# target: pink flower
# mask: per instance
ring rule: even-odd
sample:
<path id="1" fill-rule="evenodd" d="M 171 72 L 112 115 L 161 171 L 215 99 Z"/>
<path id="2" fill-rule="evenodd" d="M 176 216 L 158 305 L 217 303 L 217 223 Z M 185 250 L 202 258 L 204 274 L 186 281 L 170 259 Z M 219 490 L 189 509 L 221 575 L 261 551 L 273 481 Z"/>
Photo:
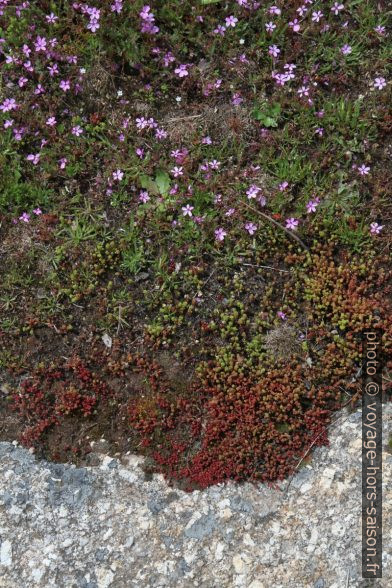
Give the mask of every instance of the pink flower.
<path id="1" fill-rule="evenodd" d="M 59 73 L 58 66 L 56 63 L 54 64 L 47 67 L 47 68 L 51 77 Z"/>
<path id="2" fill-rule="evenodd" d="M 119 14 L 122 12 L 123 6 L 123 1 L 121 0 L 115 0 L 115 1 L 111 6 L 111 11 L 116 13 Z"/>
<path id="3" fill-rule="evenodd" d="M 46 38 L 38 36 L 35 42 L 35 51 L 37 52 L 46 51 L 47 48 L 46 43 Z"/>
<path id="4" fill-rule="evenodd" d="M 257 229 L 257 225 L 251 222 L 249 222 L 245 224 L 245 229 L 250 233 L 248 234 L 253 235 Z"/>
<path id="5" fill-rule="evenodd" d="M 181 166 L 176 166 L 171 170 L 172 176 L 176 178 L 183 175 L 183 167 Z"/>
<path id="6" fill-rule="evenodd" d="M 314 11 L 312 14 L 312 21 L 318 23 L 321 19 L 323 17 L 323 13 L 320 11 Z"/>
<path id="7" fill-rule="evenodd" d="M 336 1 L 332 7 L 331 6 L 331 11 L 336 15 L 338 15 L 340 11 L 344 9 L 344 5 L 337 2 Z"/>
<path id="8" fill-rule="evenodd" d="M 17 109 L 17 105 L 15 99 L 13 98 L 6 98 L 0 106 L 0 110 L 3 112 L 7 112 L 12 110 L 16 110 Z"/>
<path id="9" fill-rule="evenodd" d="M 258 195 L 261 190 L 257 185 L 252 184 L 248 189 L 246 193 L 249 200 L 250 199 L 255 199 Z"/>
<path id="10" fill-rule="evenodd" d="M 286 320 L 287 316 L 286 315 L 283 311 L 278 311 L 277 314 L 280 319 L 281 317 L 281 320 Z"/>
<path id="11" fill-rule="evenodd" d="M 56 125 L 57 123 L 57 122 L 55 117 L 49 117 L 46 122 L 47 125 L 52 127 Z"/>
<path id="12" fill-rule="evenodd" d="M 289 184 L 287 181 L 283 181 L 280 185 L 279 183 L 279 189 L 280 191 L 284 191 L 288 188 Z"/>
<path id="13" fill-rule="evenodd" d="M 36 153 L 38 154 L 31 154 L 27 155 L 26 159 L 27 161 L 31 161 L 34 164 L 32 165 L 36 165 L 39 163 L 40 159 L 40 153 Z"/>
<path id="14" fill-rule="evenodd" d="M 68 80 L 62 80 L 59 85 L 60 89 L 61 89 L 65 92 L 69 90 L 70 88 L 70 81 Z"/>
<path id="15" fill-rule="evenodd" d="M 178 76 L 179 77 L 181 78 L 189 75 L 189 71 L 188 73 L 187 68 L 188 66 L 185 64 L 180 64 L 174 71 Z"/>
<path id="16" fill-rule="evenodd" d="M 115 181 L 120 181 L 122 180 L 124 176 L 124 172 L 122 170 L 118 169 L 117 170 L 113 172 L 112 176 Z"/>
<path id="17" fill-rule="evenodd" d="M 318 198 L 314 199 L 316 200 L 311 200 L 307 203 L 306 208 L 307 208 L 307 212 L 310 213 L 316 212 L 317 206 L 319 205 L 320 199 Z"/>
<path id="18" fill-rule="evenodd" d="M 280 52 L 280 49 L 275 45 L 271 45 L 270 47 L 269 45 L 269 50 L 268 52 L 272 57 L 277 58 Z"/>
<path id="19" fill-rule="evenodd" d="M 145 158 L 144 157 L 144 153 L 145 153 L 143 148 L 136 148 L 136 152 L 135 150 L 137 156 L 141 159 Z"/>
<path id="20" fill-rule="evenodd" d="M 273 22 L 269 22 L 265 24 L 266 31 L 270 33 L 272 33 L 276 26 Z"/>
<path id="21" fill-rule="evenodd" d="M 216 240 L 221 241 L 223 241 L 227 233 L 223 228 L 219 228 L 214 231 L 215 236 Z"/>
<path id="22" fill-rule="evenodd" d="M 144 117 L 139 117 L 141 118 L 136 118 L 136 125 L 139 130 L 141 130 L 147 127 L 148 126 L 148 122 L 147 121 Z"/>
<path id="23" fill-rule="evenodd" d="M 379 25 L 375 27 L 374 30 L 378 35 L 383 36 L 385 35 L 386 28 L 384 27 L 386 26 Z"/>
<path id="24" fill-rule="evenodd" d="M 213 30 L 214 34 L 218 34 L 222 36 L 224 36 L 226 29 L 223 25 L 218 25 L 216 29 Z"/>
<path id="25" fill-rule="evenodd" d="M 81 125 L 77 125 L 72 128 L 71 132 L 74 136 L 78 137 L 83 133 L 83 129 L 79 126 Z"/>
<path id="26" fill-rule="evenodd" d="M 358 166 L 358 171 L 360 175 L 365 176 L 363 175 L 368 175 L 370 170 L 370 167 L 368 167 L 364 164 L 362 164 L 359 168 Z"/>
<path id="27" fill-rule="evenodd" d="M 42 214 L 42 210 L 38 207 L 34 209 L 33 208 L 33 213 L 38 216 Z"/>
<path id="28" fill-rule="evenodd" d="M 207 136 L 205 137 L 203 137 L 201 141 L 202 143 L 202 144 L 206 145 L 210 145 L 212 144 L 212 140 L 211 137 Z"/>
<path id="29" fill-rule="evenodd" d="M 50 14 L 45 17 L 47 22 L 50 24 L 54 24 L 58 18 L 52 11 Z"/>
<path id="30" fill-rule="evenodd" d="M 228 17 L 226 17 L 225 21 L 226 27 L 235 27 L 237 22 L 238 22 L 238 19 L 232 15 Z"/>
<path id="31" fill-rule="evenodd" d="M 380 225 L 376 222 L 372 222 L 370 226 L 370 230 L 371 234 L 379 234 L 383 228 L 385 226 L 381 225 Z"/>
<path id="32" fill-rule="evenodd" d="M 187 216 L 192 217 L 192 212 L 194 208 L 194 207 L 188 204 L 186 206 L 182 207 L 183 216 Z"/>
<path id="33" fill-rule="evenodd" d="M 298 219 L 293 218 L 295 217 L 291 217 L 287 219 L 286 220 L 286 228 L 293 230 L 296 230 L 298 226 L 299 222 Z"/>
<path id="34" fill-rule="evenodd" d="M 298 21 L 298 19 L 294 19 L 293 21 L 289 22 L 289 26 L 291 27 L 294 32 L 299 32 L 300 30 L 300 25 Z"/>
<path id="35" fill-rule="evenodd" d="M 385 78 L 381 77 L 377 77 L 374 81 L 374 87 L 380 90 L 382 90 L 387 84 Z"/>
<path id="36" fill-rule="evenodd" d="M 141 191 L 139 195 L 139 201 L 142 201 L 140 202 L 145 203 L 150 200 L 150 199 L 149 195 L 147 191 Z"/>
<path id="37" fill-rule="evenodd" d="M 155 132 L 155 135 L 156 139 L 161 140 L 165 139 L 167 137 L 167 133 L 164 129 L 158 128 L 157 128 Z"/>
<path id="38" fill-rule="evenodd" d="M 235 93 L 232 98 L 232 104 L 235 106 L 237 106 L 243 102 L 243 99 L 239 93 Z"/>
<path id="39" fill-rule="evenodd" d="M 22 222 L 28 223 L 30 219 L 30 215 L 28 213 L 24 212 L 19 218 L 19 220 L 24 221 Z"/>
<path id="40" fill-rule="evenodd" d="M 352 51 L 352 49 L 350 45 L 346 44 L 342 46 L 341 50 L 340 50 L 343 55 L 347 55 L 351 53 Z"/>
<path id="41" fill-rule="evenodd" d="M 309 87 L 305 86 L 300 87 L 297 92 L 298 93 L 300 97 L 307 96 L 309 96 Z"/>
<path id="42" fill-rule="evenodd" d="M 66 165 L 68 162 L 67 158 L 61 158 L 58 163 L 59 163 L 60 170 L 61 169 L 65 169 Z"/>

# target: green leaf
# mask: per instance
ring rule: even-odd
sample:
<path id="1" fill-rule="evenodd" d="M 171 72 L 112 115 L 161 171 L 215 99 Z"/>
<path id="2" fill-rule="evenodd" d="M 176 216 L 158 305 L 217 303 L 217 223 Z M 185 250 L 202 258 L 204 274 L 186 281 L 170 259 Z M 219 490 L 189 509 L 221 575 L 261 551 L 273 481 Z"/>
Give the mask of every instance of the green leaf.
<path id="1" fill-rule="evenodd" d="M 169 175 L 165 172 L 161 170 L 158 170 L 156 174 L 155 181 L 155 183 L 161 195 L 167 195 L 169 191 L 170 185 L 170 179 Z"/>
<path id="2" fill-rule="evenodd" d="M 146 190 L 150 193 L 156 195 L 160 193 L 157 185 L 149 176 L 145 175 L 141 175 L 139 178 L 140 182 L 142 188 Z"/>
<path id="3" fill-rule="evenodd" d="M 201 4 L 203 5 L 207 5 L 220 2 L 222 0 L 201 0 Z"/>

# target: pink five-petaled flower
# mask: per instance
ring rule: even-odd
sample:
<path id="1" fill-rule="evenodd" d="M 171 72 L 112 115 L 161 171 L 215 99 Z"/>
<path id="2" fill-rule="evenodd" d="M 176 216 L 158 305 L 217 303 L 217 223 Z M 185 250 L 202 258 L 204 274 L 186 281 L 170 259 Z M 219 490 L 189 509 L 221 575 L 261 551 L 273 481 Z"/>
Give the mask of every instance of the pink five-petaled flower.
<path id="1" fill-rule="evenodd" d="M 382 90 L 386 85 L 387 84 L 385 78 L 381 77 L 376 77 L 374 81 L 374 87 L 380 90 Z"/>
<path id="2" fill-rule="evenodd" d="M 318 198 L 313 199 L 315 200 L 310 200 L 307 204 L 306 206 L 308 214 L 309 213 L 317 212 L 316 211 L 318 204 L 319 206 L 320 199 Z"/>
<path id="3" fill-rule="evenodd" d="M 211 137 L 207 136 L 205 137 L 203 137 L 201 141 L 202 143 L 202 144 L 206 145 L 210 145 L 212 144 L 212 140 Z"/>
<path id="4" fill-rule="evenodd" d="M 227 233 L 223 228 L 219 228 L 214 231 L 215 236 L 216 240 L 221 241 L 223 241 Z"/>
<path id="5" fill-rule="evenodd" d="M 51 77 L 59 73 L 58 66 L 56 63 L 54 64 L 47 67 L 47 68 Z"/>
<path id="6" fill-rule="evenodd" d="M 83 133 L 83 129 L 79 126 L 81 125 L 77 125 L 72 128 L 71 132 L 74 136 L 78 137 Z"/>
<path id="7" fill-rule="evenodd" d="M 34 164 L 32 165 L 36 165 L 39 163 L 40 159 L 40 154 L 38 153 L 36 154 L 31 154 L 27 155 L 26 159 L 27 161 L 31 161 Z"/>
<path id="8" fill-rule="evenodd" d="M 216 29 L 214 29 L 213 33 L 218 35 L 224 36 L 225 34 L 226 28 L 222 25 L 218 25 Z"/>
<path id="9" fill-rule="evenodd" d="M 181 64 L 174 70 L 177 75 L 181 78 L 189 75 L 189 73 L 187 69 L 188 66 L 185 64 Z"/>
<path id="10" fill-rule="evenodd" d="M 283 182 L 279 184 L 279 190 L 282 191 L 286 190 L 288 188 L 289 184 L 287 181 L 283 181 Z"/>
<path id="11" fill-rule="evenodd" d="M 309 96 L 309 87 L 305 86 L 300 87 L 297 92 L 298 93 L 300 97 L 307 96 Z"/>
<path id="12" fill-rule="evenodd" d="M 7 112 L 12 110 L 16 110 L 17 108 L 17 104 L 14 98 L 6 98 L 0 106 L 0 110 L 3 112 Z"/>
<path id="13" fill-rule="evenodd" d="M 143 159 L 145 153 L 143 148 L 136 148 L 136 152 L 135 150 L 137 156 L 141 159 Z"/>
<path id="14" fill-rule="evenodd" d="M 37 38 L 35 42 L 35 51 L 38 52 L 42 51 L 46 51 L 47 48 L 46 43 L 46 39 L 45 37 L 37 36 Z"/>
<path id="15" fill-rule="evenodd" d="M 287 229 L 296 230 L 298 226 L 299 222 L 299 220 L 293 217 L 289 217 L 291 218 L 286 219 L 286 227 Z"/>
<path id="16" fill-rule="evenodd" d="M 57 122 L 55 117 L 49 117 L 46 122 L 47 125 L 52 127 L 56 125 L 57 123 Z"/>
<path id="17" fill-rule="evenodd" d="M 277 314 L 280 319 L 281 317 L 281 320 L 286 320 L 287 316 L 286 315 L 283 311 L 278 311 Z"/>
<path id="18" fill-rule="evenodd" d="M 61 158 L 58 163 L 59 163 L 60 170 L 61 169 L 65 169 L 66 165 L 68 161 L 67 158 Z"/>
<path id="19" fill-rule="evenodd" d="M 321 19 L 323 17 L 323 13 L 320 11 L 314 11 L 312 14 L 312 21 L 318 23 Z"/>
<path id="20" fill-rule="evenodd" d="M 33 208 L 33 213 L 38 216 L 42 214 L 42 210 L 38 207 L 34 209 Z"/>
<path id="21" fill-rule="evenodd" d="M 235 27 L 237 22 L 238 22 L 238 19 L 232 15 L 228 16 L 230 17 L 226 17 L 225 21 L 226 27 Z"/>
<path id="22" fill-rule="evenodd" d="M 385 30 L 386 32 L 385 26 L 379 25 L 375 27 L 374 30 L 378 35 L 383 36 L 385 35 Z"/>
<path id="23" fill-rule="evenodd" d="M 70 88 L 70 81 L 68 80 L 62 80 L 59 85 L 60 89 L 61 89 L 65 92 L 69 90 Z"/>
<path id="24" fill-rule="evenodd" d="M 118 169 L 113 172 L 112 176 L 115 181 L 120 181 L 122 180 L 124 176 L 124 172 L 122 170 Z"/>
<path id="25" fill-rule="evenodd" d="M 363 176 L 364 175 L 368 175 L 370 170 L 370 167 L 369 167 L 364 164 L 362 164 L 358 169 L 359 174 Z"/>
<path id="26" fill-rule="evenodd" d="M 183 175 L 183 170 L 182 166 L 176 166 L 172 169 L 170 170 L 172 175 L 176 178 Z"/>
<path id="27" fill-rule="evenodd" d="M 289 22 L 289 26 L 291 27 L 294 32 L 299 32 L 300 30 L 300 25 L 298 21 L 298 19 L 294 19 L 293 21 Z"/>
<path id="28" fill-rule="evenodd" d="M 250 233 L 248 234 L 253 235 L 256 231 L 258 226 L 251 222 L 249 222 L 245 224 L 245 229 Z"/>
<path id="29" fill-rule="evenodd" d="M 256 185 L 252 184 L 248 189 L 246 192 L 248 199 L 255 199 L 258 195 L 261 189 Z"/>
<path id="30" fill-rule="evenodd" d="M 344 9 L 344 5 L 337 2 L 336 1 L 332 7 L 331 6 L 331 11 L 336 15 L 338 15 L 340 11 Z"/>
<path id="31" fill-rule="evenodd" d="M 280 52 L 280 50 L 276 45 L 272 45 L 270 46 L 268 51 L 269 55 L 275 58 L 277 58 Z"/>
<path id="32" fill-rule="evenodd" d="M 276 26 L 273 22 L 269 22 L 265 24 L 266 31 L 270 33 L 272 33 Z"/>
<path id="33" fill-rule="evenodd" d="M 192 217 L 192 212 L 194 208 L 194 207 L 188 204 L 186 206 L 182 207 L 183 216 L 187 216 Z"/>
<path id="34" fill-rule="evenodd" d="M 45 17 L 47 22 L 50 24 L 54 24 L 58 18 L 52 11 L 50 14 Z"/>
<path id="35" fill-rule="evenodd" d="M 372 222 L 370 226 L 370 230 L 371 234 L 379 234 L 383 228 L 385 226 L 381 225 L 380 225 L 376 222 Z"/>
<path id="36" fill-rule="evenodd" d="M 343 55 L 349 55 L 352 51 L 352 47 L 350 45 L 346 44 L 342 46 L 341 50 L 340 50 Z"/>
<path id="37" fill-rule="evenodd" d="M 150 198 L 148 192 L 144 190 L 145 191 L 141 191 L 139 195 L 139 201 L 142 201 L 140 202 L 145 203 L 150 200 Z"/>
<path id="38" fill-rule="evenodd" d="M 28 213 L 24 212 L 19 218 L 19 220 L 24 221 L 22 222 L 28 223 L 30 219 L 30 215 Z"/>

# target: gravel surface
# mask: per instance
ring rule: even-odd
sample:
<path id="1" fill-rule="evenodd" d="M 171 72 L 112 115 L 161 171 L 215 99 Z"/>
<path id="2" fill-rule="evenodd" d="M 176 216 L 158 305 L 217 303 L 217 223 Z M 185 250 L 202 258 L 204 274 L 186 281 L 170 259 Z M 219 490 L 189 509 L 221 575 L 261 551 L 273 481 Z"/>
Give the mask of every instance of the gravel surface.
<path id="1" fill-rule="evenodd" d="M 0 443 L 0 586 L 6 588 L 49 587 L 73 588 L 176 587 L 198 586 L 207 588 L 239 586 L 250 588 L 337 588 L 373 586 L 392 587 L 391 476 L 392 454 L 384 452 L 384 577 L 380 581 L 361 580 L 360 554 L 361 550 L 361 413 L 342 414 L 331 429 L 331 447 L 316 449 L 311 464 L 301 469 L 293 479 L 274 490 L 265 486 L 227 484 L 188 494 L 169 487 L 159 474 L 148 482 L 141 467 L 142 458 L 130 455 L 118 460 L 97 452 L 93 457 L 98 465 L 83 468 L 37 461 L 32 454 L 14 444 Z M 384 406 L 385 442 L 392 415 L 392 406 Z"/>

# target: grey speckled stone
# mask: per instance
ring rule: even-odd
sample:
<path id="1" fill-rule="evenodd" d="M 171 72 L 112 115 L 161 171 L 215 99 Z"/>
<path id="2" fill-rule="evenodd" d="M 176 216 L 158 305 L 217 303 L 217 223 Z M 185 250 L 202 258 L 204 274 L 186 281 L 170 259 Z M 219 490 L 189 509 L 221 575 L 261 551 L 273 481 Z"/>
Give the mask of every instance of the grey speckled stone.
<path id="1" fill-rule="evenodd" d="M 286 482 L 274 489 L 259 485 L 229 483 L 189 494 L 170 488 L 161 475 L 155 475 L 146 481 L 142 466 L 142 458 L 130 455 L 121 457 L 121 462 L 97 452 L 92 462 L 98 465 L 81 468 L 37 461 L 28 451 L 7 443 L 0 443 L 0 588 L 157 588 L 230 588 L 367 588 L 386 588 L 392 585 L 392 457 L 387 451 L 384 455 L 384 547 L 383 554 L 384 576 L 379 582 L 361 579 L 361 424 L 360 413 L 346 414 L 331 427 L 330 447 L 317 449 L 310 464 L 301 469 L 290 483 Z M 392 416 L 392 404 L 384 407 L 385 441 Z"/>

